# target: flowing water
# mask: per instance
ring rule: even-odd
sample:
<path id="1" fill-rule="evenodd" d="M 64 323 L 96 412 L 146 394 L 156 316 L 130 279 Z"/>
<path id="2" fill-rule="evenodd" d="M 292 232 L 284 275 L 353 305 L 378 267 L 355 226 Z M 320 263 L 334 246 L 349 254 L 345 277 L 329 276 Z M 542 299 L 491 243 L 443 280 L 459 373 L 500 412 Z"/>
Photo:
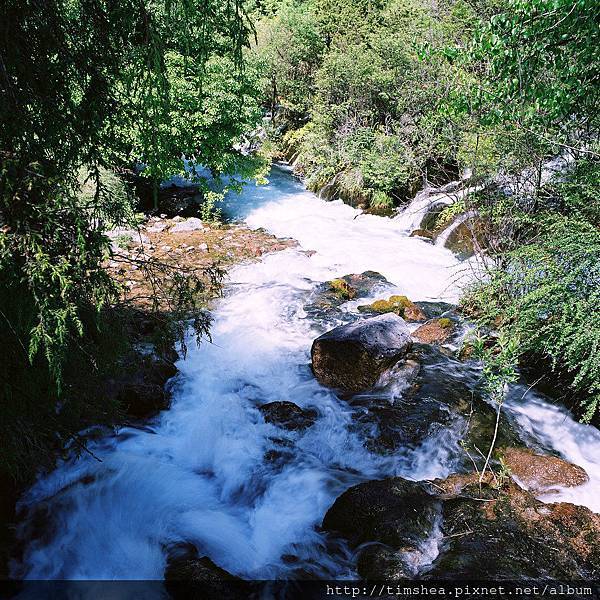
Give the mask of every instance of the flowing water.
<path id="1" fill-rule="evenodd" d="M 311 292 L 319 283 L 342 275 L 372 270 L 382 273 L 392 283 L 382 292 L 405 294 L 414 300 L 455 302 L 468 268 L 446 249 L 409 236 L 402 220 L 366 215 L 340 202 L 325 202 L 307 191 L 285 170 L 274 168 L 269 185 L 247 188 L 243 194 L 229 199 L 224 209 L 230 217 L 298 241 L 300 246 L 263 257 L 262 261 L 237 267 L 231 273 L 226 297 L 216 306 L 212 344 L 191 345 L 187 358 L 179 363 L 172 407 L 141 427 L 125 427 L 115 434 L 97 433 L 90 436 L 89 447 L 93 455 L 64 461 L 51 473 L 41 477 L 20 502 L 24 517 L 18 533 L 24 545 L 23 560 L 13 565 L 13 575 L 36 579 L 162 579 L 169 545 L 189 541 L 223 568 L 244 578 L 265 579 L 310 576 L 333 578 L 354 576 L 352 555 L 345 546 L 318 531 L 324 514 L 339 494 L 359 481 L 396 474 L 415 479 L 447 476 L 457 467 L 458 432 L 451 426 L 436 429 L 423 441 L 387 454 L 371 452 L 365 445 L 362 430 L 354 426 L 356 408 L 316 382 L 310 370 L 310 344 L 326 325 L 308 316 L 304 307 Z M 515 394 L 508 408 L 538 446 L 552 448 L 587 469 L 593 480 L 581 491 L 564 491 L 569 500 L 600 509 L 592 491 L 600 489 L 600 435 L 596 430 L 574 423 L 567 414 L 536 396 Z M 303 431 L 286 431 L 263 421 L 259 405 L 284 399 L 318 412 L 317 423 Z M 436 555 L 435 539 L 422 552 L 431 561 Z M 278 460 L 265 459 L 268 452 L 277 452 Z M 348 303 L 344 310 L 354 312 L 356 303 Z"/>

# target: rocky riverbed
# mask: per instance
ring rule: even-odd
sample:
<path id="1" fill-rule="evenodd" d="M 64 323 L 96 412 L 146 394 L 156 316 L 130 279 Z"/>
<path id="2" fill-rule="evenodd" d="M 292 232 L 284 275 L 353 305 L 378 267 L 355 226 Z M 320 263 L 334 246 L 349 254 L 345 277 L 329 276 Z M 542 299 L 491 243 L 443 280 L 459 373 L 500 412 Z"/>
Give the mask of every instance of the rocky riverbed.
<path id="1" fill-rule="evenodd" d="M 231 577 L 242 579 L 454 578 L 461 577 L 589 577 L 598 571 L 600 432 L 575 422 L 568 412 L 522 382 L 510 387 L 500 418 L 490 469 L 480 475 L 496 425 L 497 412 L 481 388 L 481 367 L 462 349 L 469 327 L 455 308 L 459 294 L 456 282 L 465 265 L 449 250 L 420 240 L 402 220 L 366 215 L 340 202 L 326 202 L 305 191 L 289 174 L 275 169 L 270 185 L 250 190 L 228 202 L 229 218 L 246 225 L 215 230 L 195 221 L 158 219 L 141 229 L 156 254 L 164 246 L 180 249 L 171 259 L 196 262 L 203 254 L 238 227 L 270 236 L 269 252 L 233 267 L 223 297 L 214 301 L 212 343 L 190 345 L 187 357 L 176 361 L 177 377 L 169 379 L 170 407 L 115 432 L 98 432 L 88 440 L 93 456 L 68 456 L 21 497 L 18 534 L 24 552 L 13 564 L 13 575 L 32 578 L 135 578 L 207 579 L 218 582 Z M 127 257 L 134 257 L 140 243 L 126 242 Z M 248 253 L 249 238 L 239 237 L 240 253 Z M 118 276 L 132 282 L 138 275 L 134 269 Z"/>

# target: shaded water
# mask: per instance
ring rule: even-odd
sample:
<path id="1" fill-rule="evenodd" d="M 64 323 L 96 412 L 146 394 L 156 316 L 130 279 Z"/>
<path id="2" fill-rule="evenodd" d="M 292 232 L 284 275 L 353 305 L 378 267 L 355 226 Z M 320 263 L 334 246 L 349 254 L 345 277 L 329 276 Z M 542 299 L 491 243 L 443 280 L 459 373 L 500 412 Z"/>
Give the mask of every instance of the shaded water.
<path id="1" fill-rule="evenodd" d="M 175 382 L 173 407 L 142 427 L 126 427 L 114 435 L 101 434 L 90 440 L 90 449 L 102 462 L 88 455 L 61 463 L 56 470 L 40 479 L 20 502 L 25 515 L 19 533 L 25 547 L 23 562 L 13 565 L 13 574 L 30 578 L 150 579 L 163 577 L 169 545 L 189 541 L 225 569 L 244 578 L 268 579 L 303 576 L 352 577 L 354 565 L 347 548 L 318 531 L 324 514 L 339 494 L 356 482 L 396 474 L 415 479 L 443 477 L 458 467 L 458 430 L 451 425 L 437 429 L 418 444 L 408 444 L 388 454 L 374 453 L 365 447 L 364 431 L 354 426 L 356 408 L 317 383 L 311 373 L 309 352 L 312 340 L 323 331 L 324 324 L 309 318 L 303 306 L 318 283 L 347 274 L 371 270 L 380 272 L 393 284 L 380 292 L 405 294 L 414 300 L 456 301 L 465 267 L 448 250 L 408 236 L 403 222 L 364 214 L 340 202 L 326 202 L 309 193 L 288 172 L 274 168 L 269 186 L 247 188 L 242 196 L 228 199 L 225 212 L 253 227 L 263 227 L 278 236 L 295 238 L 300 245 L 233 269 L 226 297 L 216 306 L 212 344 L 192 345 Z M 594 474 L 591 486 L 600 490 L 600 437 L 595 430 L 574 424 L 567 415 L 538 398 L 525 397 L 510 404 L 510 410 L 541 446 L 553 447 Z M 281 399 L 318 411 L 317 423 L 304 431 L 289 432 L 266 423 L 257 407 Z M 568 492 L 572 502 L 594 503 L 593 493 Z M 381 392 L 395 398 L 402 393 L 392 385 Z M 584 440 L 590 451 L 576 450 Z M 433 559 L 435 547 L 423 552 Z M 345 310 L 356 311 L 355 304 L 349 303 Z"/>

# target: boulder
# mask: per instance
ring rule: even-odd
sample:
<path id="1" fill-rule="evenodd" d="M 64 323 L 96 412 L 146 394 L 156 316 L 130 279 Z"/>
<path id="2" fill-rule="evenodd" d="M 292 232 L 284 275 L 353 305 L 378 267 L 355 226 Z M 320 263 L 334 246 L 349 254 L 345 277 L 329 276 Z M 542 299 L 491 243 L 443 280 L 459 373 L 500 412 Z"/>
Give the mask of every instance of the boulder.
<path id="1" fill-rule="evenodd" d="M 190 217 L 185 220 L 176 223 L 170 230 L 171 233 L 179 233 L 203 230 L 204 228 L 203 222 L 198 218 L 194 217 Z"/>
<path id="2" fill-rule="evenodd" d="M 384 371 L 392 366 L 409 351 L 412 343 L 410 333 L 405 321 L 394 313 L 389 313 L 347 325 L 337 327 L 314 340 L 311 351 L 312 366 L 316 379 L 324 385 L 340 389 L 345 392 L 356 393 L 372 387 Z"/>
<path id="3" fill-rule="evenodd" d="M 337 312 L 338 308 L 350 299 L 368 297 L 378 287 L 390 284 L 383 275 L 373 271 L 367 271 L 360 274 L 350 274 L 318 285 L 311 294 L 305 308 L 308 314 L 314 318 L 326 316 L 333 311 Z"/>
<path id="4" fill-rule="evenodd" d="M 316 410 L 304 410 L 294 403 L 287 401 L 277 401 L 260 406 L 259 409 L 263 415 L 264 420 L 267 422 L 289 430 L 302 430 L 308 428 L 315 422 L 317 415 Z"/>
<path id="5" fill-rule="evenodd" d="M 600 549 L 596 541 L 600 538 L 600 516 L 583 507 L 565 503 L 545 504 L 535 499 L 533 495 L 509 480 L 500 486 L 492 485 L 491 477 L 479 484 L 477 474 L 451 476 L 448 480 L 433 482 L 432 489 L 441 491 L 443 499 L 443 521 L 442 530 L 445 540 L 440 550 L 440 555 L 427 575 L 430 579 L 512 580 L 520 578 L 577 580 L 596 577 L 600 568 Z"/>
<path id="6" fill-rule="evenodd" d="M 117 379 L 108 382 L 108 392 L 110 396 L 114 397 L 118 400 L 126 414 L 138 418 L 147 417 L 169 407 L 170 401 L 170 393 L 164 388 L 167 381 L 177 374 L 178 370 L 172 362 L 167 359 L 154 355 L 141 356 L 133 355 L 126 371 Z"/>
<path id="7" fill-rule="evenodd" d="M 359 552 L 357 570 L 362 577 L 381 580 L 414 577 L 423 561 L 423 550 L 426 540 L 432 535 L 440 514 L 440 501 L 428 492 L 425 485 L 398 477 L 365 482 L 352 487 L 340 496 L 326 514 L 323 523 L 323 529 L 340 534 L 354 547 L 366 544 Z"/>
<path id="8" fill-rule="evenodd" d="M 224 600 L 241 600 L 250 596 L 252 592 L 252 585 L 228 572 L 217 565 L 207 556 L 200 557 L 195 546 L 189 543 L 180 543 L 172 546 L 168 549 L 167 564 L 164 575 L 167 588 L 173 597 L 196 597 L 200 587 L 203 598 L 220 598 Z"/>
<path id="9" fill-rule="evenodd" d="M 394 295 L 385 300 L 377 300 L 371 304 L 358 306 L 358 311 L 375 314 L 382 314 L 392 312 L 397 314 L 408 321 L 424 321 L 426 318 L 424 311 L 417 305 L 411 301 L 405 296 L 401 295 Z"/>
<path id="10" fill-rule="evenodd" d="M 219 567 L 211 560 L 207 557 L 200 557 L 170 562 L 165 573 L 165 580 L 196 581 L 242 581 Z"/>
<path id="11" fill-rule="evenodd" d="M 368 542 L 376 542 L 395 548 L 414 548 L 430 535 L 439 511 L 439 500 L 428 493 L 422 483 L 405 480 L 399 476 L 385 479 L 363 482 L 350 488 L 340 495 L 325 515 L 322 526 L 327 532 L 336 532 L 348 540 L 353 547 Z"/>
<path id="12" fill-rule="evenodd" d="M 453 332 L 455 328 L 454 324 L 450 318 L 438 318 L 437 319 L 433 319 L 422 325 L 418 329 L 413 332 L 413 336 L 423 343 L 434 344 L 442 344 L 448 339 Z"/>
<path id="13" fill-rule="evenodd" d="M 573 487 L 581 485 L 590 480 L 584 469 L 555 456 L 537 454 L 526 448 L 504 448 L 499 451 L 499 455 L 516 481 L 534 494 L 551 493 L 561 487 Z"/>
<path id="14" fill-rule="evenodd" d="M 411 482 L 398 477 L 361 483 L 344 492 L 328 511 L 323 522 L 323 529 L 340 534 L 354 547 L 359 547 L 358 571 L 361 576 L 376 580 L 416 577 L 434 580 L 512 580 L 524 578 L 566 580 L 594 579 L 600 569 L 600 516 L 586 508 L 566 503 L 544 504 L 509 479 L 498 481 L 488 474 L 480 484 L 478 473 L 467 473 L 429 482 Z"/>

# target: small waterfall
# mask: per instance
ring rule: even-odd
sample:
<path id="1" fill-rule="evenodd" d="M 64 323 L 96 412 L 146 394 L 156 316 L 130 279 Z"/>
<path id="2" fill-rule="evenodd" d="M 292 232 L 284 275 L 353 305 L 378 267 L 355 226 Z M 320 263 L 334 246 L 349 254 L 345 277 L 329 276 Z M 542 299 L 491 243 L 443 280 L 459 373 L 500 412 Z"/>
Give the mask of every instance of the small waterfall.
<path id="1" fill-rule="evenodd" d="M 418 229 L 425 228 L 427 217 L 447 206 L 451 205 L 470 194 L 479 190 L 482 186 L 463 187 L 464 181 L 454 181 L 440 188 L 426 188 L 418 193 L 410 203 L 394 220 L 400 224 L 403 229 L 409 233 Z"/>
<path id="2" fill-rule="evenodd" d="M 478 214 L 474 211 L 467 211 L 456 218 L 447 228 L 443 230 L 441 234 L 436 237 L 435 241 L 435 245 L 438 246 L 445 247 L 448 240 L 454 231 L 464 223 L 473 218 Z"/>

